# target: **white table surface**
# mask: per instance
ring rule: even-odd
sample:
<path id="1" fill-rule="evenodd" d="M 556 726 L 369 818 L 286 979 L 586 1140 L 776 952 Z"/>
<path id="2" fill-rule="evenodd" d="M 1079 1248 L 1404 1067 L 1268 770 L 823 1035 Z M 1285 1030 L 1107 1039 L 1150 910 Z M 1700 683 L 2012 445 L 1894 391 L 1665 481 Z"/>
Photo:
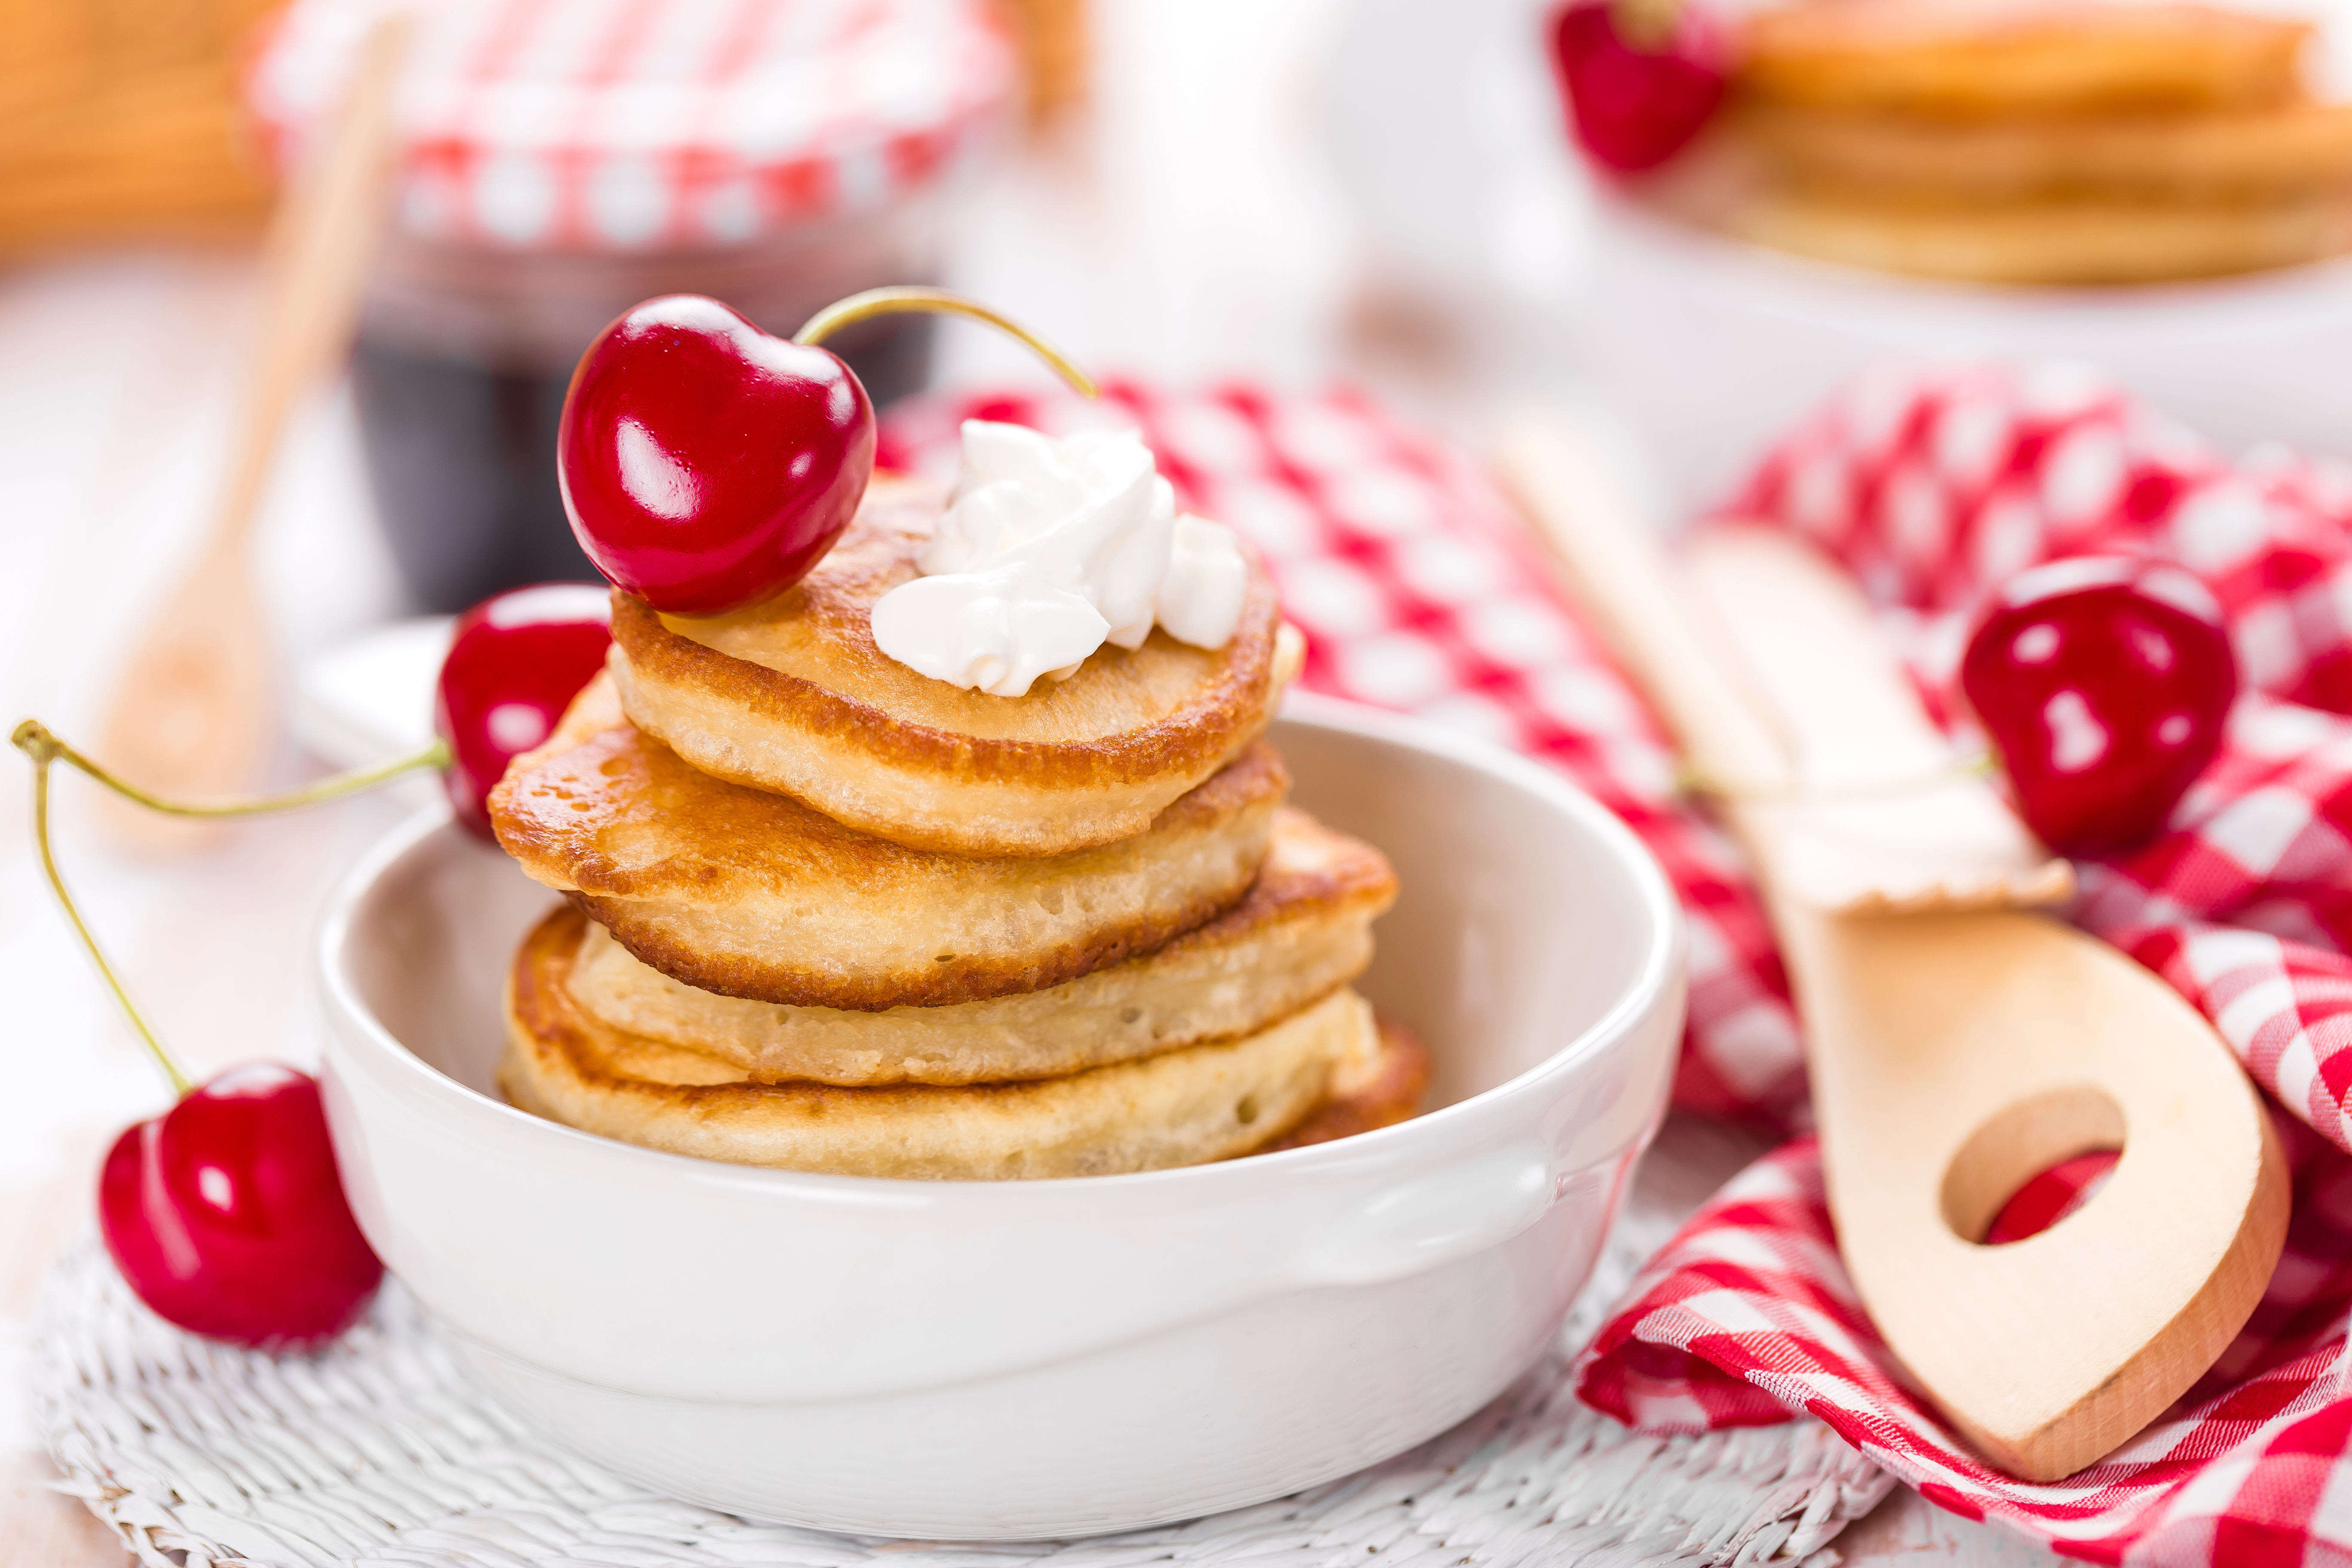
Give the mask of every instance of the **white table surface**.
<path id="1" fill-rule="evenodd" d="M 1380 1 L 1100 0 L 1096 108 L 1090 124 L 1010 166 L 960 230 L 950 279 L 1027 320 L 1093 365 L 1179 379 L 1239 374 L 1298 384 L 1347 374 L 1432 422 L 1472 437 L 1496 401 L 1530 385 L 1574 390 L 1548 329 L 1510 321 L 1511 299 L 1431 304 L 1390 287 L 1400 264 L 1370 256 L 1322 151 L 1320 63 L 1337 39 L 1353 48 Z M 251 258 L 239 253 L 115 252 L 53 258 L 0 272 L 0 529 L 10 614 L 0 624 L 0 721 L 37 713 L 70 740 L 92 735 L 128 633 L 186 555 L 205 521 L 256 303 Z M 39 1489 L 48 1471 L 26 1426 L 17 1377 L 27 1310 L 59 1239 L 88 1224 L 96 1161 L 116 1131 L 166 1106 L 166 1091 L 59 921 L 30 848 L 26 766 L 0 755 L 0 989 L 10 1012 L 0 1047 L 0 1568 L 78 1568 L 125 1560 L 78 1505 Z M 363 848 L 430 790 L 421 780 L 376 797 L 229 828 L 210 847 L 174 860 L 142 860 L 114 848 L 91 816 L 88 787 L 60 769 L 58 850 L 90 919 L 181 1060 L 199 1077 L 244 1058 L 315 1059 L 306 987 L 310 933 L 327 892 Z M 405 610 L 364 496 L 347 391 L 331 389 L 300 414 L 273 482 L 256 550 L 287 687 L 308 659 Z M 1837 1543 L 1847 1562 L 2044 1560 L 2006 1534 L 1959 1523 L 1900 1494 Z M 977 332 L 947 332 L 943 378 L 964 382 L 1041 374 L 1020 353 Z M 289 739 L 269 764 L 278 783 L 320 771 Z M 1517 16 L 1525 0 L 1480 0 L 1485 11 Z"/>

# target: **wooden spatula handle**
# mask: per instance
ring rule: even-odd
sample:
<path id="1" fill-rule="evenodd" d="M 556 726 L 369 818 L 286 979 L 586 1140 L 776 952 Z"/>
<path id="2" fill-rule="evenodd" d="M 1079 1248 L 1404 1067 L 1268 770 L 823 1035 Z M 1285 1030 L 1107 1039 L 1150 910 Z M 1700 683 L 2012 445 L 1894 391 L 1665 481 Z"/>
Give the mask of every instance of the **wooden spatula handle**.
<path id="1" fill-rule="evenodd" d="M 2072 865 L 2042 848 L 1986 778 L 1972 771 L 1929 718 L 1909 677 L 1887 647 L 1857 584 L 1837 563 L 1781 528 L 1714 526 L 1683 552 L 1679 562 L 1693 599 L 1790 747 L 1799 799 L 1775 807 L 1754 805 L 1739 814 L 1738 827 L 1782 900 L 1847 911 L 2029 906 L 2061 901 L 2074 887 Z"/>
<path id="2" fill-rule="evenodd" d="M 1715 526 L 1675 563 L 1694 599 L 1727 649 L 1736 651 L 1754 691 L 1804 694 L 1798 704 L 1773 702 L 1772 721 L 1790 746 L 1797 773 L 1811 786 L 1832 792 L 1876 781 L 1916 779 L 1953 766 L 1953 747 L 1927 716 L 1910 680 L 1883 641 L 1873 612 L 1852 576 L 1835 563 L 1780 528 Z"/>
<path id="3" fill-rule="evenodd" d="M 1558 415 L 1531 410 L 1506 425 L 1497 467 L 1562 569 L 1562 581 L 1612 653 L 1644 689 L 1705 783 L 1730 798 L 1732 822 L 1777 899 L 1832 910 L 1864 911 L 2044 905 L 2072 891 L 2072 868 L 2044 853 L 1994 793 L 1962 769 L 1941 734 L 1925 717 L 1905 675 L 1879 644 L 1869 610 L 1843 573 L 1781 531 L 1707 530 L 1685 576 L 1609 483 L 1576 429 Z M 1763 696 L 1764 687 L 1810 691 L 1801 721 Z M 1721 606 L 1703 592 L 1719 578 L 1742 590 Z M 1763 605 L 1769 614 L 1736 625 L 1734 612 Z"/>
<path id="4" fill-rule="evenodd" d="M 1496 450 L 1497 470 L 1549 548 L 1579 609 L 1615 659 L 1643 689 L 1691 763 L 1710 778 L 1767 792 L 1788 786 L 1791 761 L 1785 742 L 1759 717 L 1764 708 L 1730 673 L 1732 662 L 1704 633 L 1705 621 L 1666 556 L 1663 542 L 1633 513 L 1575 426 L 1544 410 L 1528 410 L 1505 423 Z"/>

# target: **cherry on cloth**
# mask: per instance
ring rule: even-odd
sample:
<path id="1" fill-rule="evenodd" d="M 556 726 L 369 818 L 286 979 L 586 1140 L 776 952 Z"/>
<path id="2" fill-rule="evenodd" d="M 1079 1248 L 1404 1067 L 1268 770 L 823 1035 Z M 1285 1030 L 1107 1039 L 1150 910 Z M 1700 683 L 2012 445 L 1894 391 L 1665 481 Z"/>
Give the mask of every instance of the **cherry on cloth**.
<path id="1" fill-rule="evenodd" d="M 847 366 L 828 350 L 770 335 L 715 299 L 677 294 L 647 300 L 617 319 L 593 342 L 574 372 L 559 425 L 558 468 L 564 503 L 579 543 L 606 578 L 666 614 L 714 616 L 762 601 L 795 584 L 833 545 L 860 503 L 873 464 L 877 423 L 867 395 Z"/>
<path id="2" fill-rule="evenodd" d="M 1732 54 L 1725 29 L 1705 5 L 1687 0 L 1574 0 L 1553 16 L 1549 31 L 1552 61 L 1568 110 L 1569 130 L 1592 161 L 1617 174 L 1637 174 L 1660 167 L 1693 141 L 1716 111 L 1726 92 Z"/>
<path id="3" fill-rule="evenodd" d="M 2096 856 L 2129 847 L 2158 832 L 2183 793 L 2214 758 L 2238 685 L 2236 664 L 2218 600 L 2194 575 L 2171 564 L 2126 557 L 2095 556 L 2057 560 L 2019 574 L 2001 585 L 1972 632 L 1960 668 L 1961 691 L 2000 754 L 2014 805 L 2030 827 L 2053 850 L 2071 856 Z"/>
<path id="4" fill-rule="evenodd" d="M 478 604 L 459 617 L 436 684 L 435 729 L 450 752 L 444 782 L 459 823 L 486 840 L 494 837 L 485 801 L 513 757 L 546 741 L 568 704 L 602 668 L 610 641 L 610 592 L 587 584 L 546 584 L 509 591 Z"/>
<path id="5" fill-rule="evenodd" d="M 125 1130 L 105 1158 L 100 1183 L 100 1222 L 107 1248 L 139 1298 L 166 1321 L 193 1332 L 253 1347 L 296 1347 L 334 1337 L 357 1320 L 377 1288 L 383 1269 L 350 1212 L 335 1162 L 316 1080 L 292 1068 L 265 1061 L 233 1068 L 188 1091 L 168 1112 Z"/>

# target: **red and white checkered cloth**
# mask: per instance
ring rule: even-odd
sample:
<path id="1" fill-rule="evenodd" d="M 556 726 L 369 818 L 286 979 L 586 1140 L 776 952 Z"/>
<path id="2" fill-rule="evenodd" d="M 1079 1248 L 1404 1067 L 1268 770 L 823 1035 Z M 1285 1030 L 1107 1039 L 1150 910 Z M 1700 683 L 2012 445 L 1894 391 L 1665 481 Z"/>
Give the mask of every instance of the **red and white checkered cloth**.
<path id="1" fill-rule="evenodd" d="M 2161 973 L 2204 1012 L 2280 1104 L 2295 1202 L 2284 1260 L 2247 1329 L 2198 1387 L 2118 1454 L 2063 1484 L 2028 1486 L 1987 1469 L 1907 1389 L 1860 1308 L 1835 1251 L 1812 1142 L 1801 1137 L 1732 1182 L 1653 1263 L 1580 1364 L 1580 1390 L 1594 1405 L 1654 1430 L 1693 1431 L 1815 1415 L 1946 1508 L 2003 1521 L 2091 1562 L 2242 1564 L 2352 1563 L 2352 471 L 2267 453 L 2233 466 L 2076 370 L 1885 375 L 1856 385 L 1792 435 L 1726 512 L 1784 522 L 1844 559 L 1870 589 L 1931 700 L 1949 685 L 1969 608 L 2008 573 L 2053 555 L 2099 548 L 2156 552 L 2184 563 L 2210 583 L 2228 608 L 2246 687 L 2221 755 L 2157 842 L 2110 862 L 2084 865 L 2076 920 Z M 1668 750 L 1633 691 L 1553 596 L 1508 508 L 1473 465 L 1346 395 L 1285 398 L 1245 388 L 1179 395 L 1118 384 L 1095 406 L 1060 394 L 935 402 L 898 412 L 886 424 L 885 462 L 949 471 L 961 416 L 1007 418 L 1056 431 L 1104 421 L 1140 426 L 1189 506 L 1235 526 L 1264 555 L 1309 645 L 1308 686 L 1454 723 L 1548 758 L 1635 826 L 1679 885 L 1692 922 L 1693 993 L 1677 1103 L 1787 1127 L 1802 1115 L 1802 1063 L 1781 969 L 1736 851 L 1675 797 Z M 2028 1184 L 1996 1223 L 1996 1239 L 2030 1235 L 2059 1218 L 2107 1163 L 2089 1156 Z"/>
<path id="2" fill-rule="evenodd" d="M 1017 67 L 985 0 L 424 0 L 396 109 L 402 153 L 398 208 L 404 229 L 424 237 L 495 247 L 632 251 L 732 247 L 811 221 L 884 209 L 933 182 L 1008 105 Z M 369 26 L 397 0 L 296 0 L 272 26 L 246 75 L 247 101 L 286 161 L 340 98 Z"/>

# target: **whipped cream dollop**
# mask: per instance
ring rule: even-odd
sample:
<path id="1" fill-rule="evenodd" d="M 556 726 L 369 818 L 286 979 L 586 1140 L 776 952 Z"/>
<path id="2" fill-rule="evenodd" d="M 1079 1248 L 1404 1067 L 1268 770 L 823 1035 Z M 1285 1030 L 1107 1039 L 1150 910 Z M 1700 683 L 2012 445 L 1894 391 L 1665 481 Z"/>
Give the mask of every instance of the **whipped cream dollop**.
<path id="1" fill-rule="evenodd" d="M 1000 696 L 1024 696 L 1040 675 L 1065 679 L 1106 641 L 1132 650 L 1159 625 L 1179 641 L 1209 649 L 1225 646 L 1238 627 L 1248 573 L 1235 536 L 1224 526 L 1177 510 L 1173 492 L 1138 431 L 1088 431 L 1056 440 L 1026 426 L 970 419 L 962 424 L 961 475 L 937 531 L 918 559 L 919 577 L 890 591 L 873 606 L 871 626 L 881 651 L 927 676 Z"/>

